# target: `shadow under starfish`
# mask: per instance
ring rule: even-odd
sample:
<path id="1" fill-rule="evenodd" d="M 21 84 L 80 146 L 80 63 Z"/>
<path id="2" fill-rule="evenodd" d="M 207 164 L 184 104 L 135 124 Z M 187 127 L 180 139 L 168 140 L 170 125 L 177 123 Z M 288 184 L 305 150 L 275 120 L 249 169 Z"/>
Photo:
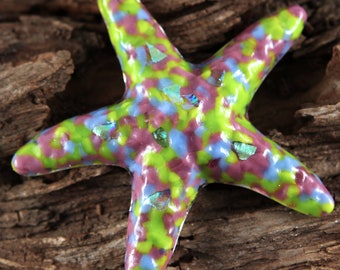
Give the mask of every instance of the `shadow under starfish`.
<path id="1" fill-rule="evenodd" d="M 162 29 L 138 0 L 98 0 L 99 7 L 107 25 L 110 37 L 120 61 L 126 86 L 123 102 L 80 116 L 74 117 L 44 131 L 18 150 L 12 161 L 13 169 L 19 173 L 30 176 L 49 173 L 74 167 L 98 164 L 116 165 L 126 168 L 133 173 L 131 206 L 129 215 L 125 269 L 165 269 L 170 260 L 185 219 L 200 186 L 215 182 L 241 186 L 254 190 L 286 206 L 303 213 L 318 216 L 332 212 L 334 205 L 333 199 L 319 179 L 294 157 L 255 129 L 246 116 L 247 107 L 259 86 L 274 65 L 288 50 L 301 33 L 306 16 L 302 7 L 296 6 L 286 9 L 251 26 L 206 61 L 198 65 L 187 63 L 168 39 Z"/>

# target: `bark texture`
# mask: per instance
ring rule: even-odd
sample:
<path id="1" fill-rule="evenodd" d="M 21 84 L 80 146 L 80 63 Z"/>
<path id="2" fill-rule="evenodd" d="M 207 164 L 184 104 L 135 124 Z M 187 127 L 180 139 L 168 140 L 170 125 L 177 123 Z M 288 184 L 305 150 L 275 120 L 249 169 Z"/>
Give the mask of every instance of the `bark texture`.
<path id="1" fill-rule="evenodd" d="M 94 0 L 0 0 L 0 269 L 123 269 L 127 220 L 130 197 L 130 174 L 118 168 L 99 167 L 75 169 L 42 177 L 27 178 L 16 175 L 10 168 L 10 159 L 15 150 L 41 130 L 71 116 L 82 113 L 119 101 L 124 89 L 119 66 Z M 252 122 L 263 132 L 297 156 L 317 173 L 334 196 L 338 205 L 340 198 L 340 45 L 340 0 L 319 1 L 229 0 L 143 0 L 145 4 L 163 26 L 169 37 L 189 61 L 199 61 L 212 54 L 232 37 L 253 22 L 289 4 L 301 4 L 306 8 L 309 18 L 302 38 L 265 81 L 255 98 L 249 111 Z M 211 185 L 201 190 L 184 227 L 169 269 L 340 269 L 340 209 L 337 204 L 334 213 L 325 218 L 313 218 L 291 211 L 253 192 L 239 188 L 221 185 Z"/>

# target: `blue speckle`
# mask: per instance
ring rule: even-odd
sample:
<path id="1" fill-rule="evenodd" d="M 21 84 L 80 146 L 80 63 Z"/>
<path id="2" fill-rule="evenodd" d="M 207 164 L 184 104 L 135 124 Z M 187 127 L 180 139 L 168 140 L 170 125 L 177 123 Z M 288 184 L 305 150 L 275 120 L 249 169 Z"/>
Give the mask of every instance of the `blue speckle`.
<path id="1" fill-rule="evenodd" d="M 301 164 L 298 160 L 293 157 L 289 156 L 284 156 L 286 157 L 282 160 L 278 160 L 280 161 L 276 162 L 276 166 L 279 170 L 284 171 L 291 171 L 292 168 L 301 166 Z"/>
<path id="2" fill-rule="evenodd" d="M 82 165 L 87 166 L 89 166 L 94 164 L 93 161 L 89 160 L 83 160 L 82 163 Z"/>
<path id="3" fill-rule="evenodd" d="M 129 115 L 133 117 L 137 117 L 140 113 L 139 107 L 137 102 L 133 102 L 129 109 Z"/>
<path id="4" fill-rule="evenodd" d="M 334 201 L 332 197 L 324 192 L 324 191 L 318 189 L 314 189 L 310 195 L 308 195 L 304 193 L 299 196 L 299 199 L 303 202 L 305 202 L 309 200 L 313 200 L 321 204 L 326 204 L 331 203 L 329 204 L 334 204 Z"/>
<path id="5" fill-rule="evenodd" d="M 144 69 L 148 62 L 148 59 L 146 51 L 144 46 L 140 46 L 142 47 L 137 47 L 135 50 L 137 55 L 137 59 L 138 59 L 142 67 L 142 69 L 138 72 L 142 73 L 144 70 Z"/>
<path id="6" fill-rule="evenodd" d="M 126 13 L 121 11 L 116 11 L 118 12 L 111 13 L 110 16 L 111 21 L 115 22 L 119 22 L 119 21 L 123 20 L 126 15 Z"/>
<path id="7" fill-rule="evenodd" d="M 260 41 L 264 39 L 266 35 L 265 30 L 263 26 L 260 25 L 256 27 L 252 32 L 252 34 L 256 40 Z"/>
<path id="8" fill-rule="evenodd" d="M 104 107 L 104 108 L 99 109 L 90 113 L 91 115 L 95 117 L 100 116 L 105 116 L 106 112 L 107 112 L 107 108 Z"/>
<path id="9" fill-rule="evenodd" d="M 127 99 L 131 98 L 132 96 L 132 91 L 130 87 L 126 92 L 125 97 Z"/>
<path id="10" fill-rule="evenodd" d="M 225 170 L 228 166 L 229 165 L 226 161 L 227 156 L 229 156 L 231 145 L 229 141 L 219 141 L 217 142 L 209 145 L 205 150 L 213 159 L 219 159 L 219 167 L 223 170 Z"/>
<path id="11" fill-rule="evenodd" d="M 196 90 L 201 94 L 203 95 L 201 96 L 204 96 L 209 97 L 209 93 L 207 89 L 206 88 L 202 86 L 198 86 Z"/>
<path id="12" fill-rule="evenodd" d="M 82 145 L 79 143 L 77 145 L 78 150 L 79 148 L 79 152 L 81 156 L 82 157 L 86 157 L 87 155 L 87 154 L 84 149 Z"/>
<path id="13" fill-rule="evenodd" d="M 142 100 L 143 100 L 144 94 L 143 94 L 145 90 L 143 85 L 139 84 L 135 86 L 135 90 L 136 96 L 133 100 L 133 101 L 129 109 L 129 115 L 133 117 L 135 117 L 139 115 L 140 113 L 139 105 Z"/>
<path id="14" fill-rule="evenodd" d="M 128 243 L 133 246 L 136 246 L 137 244 L 136 234 L 130 234 L 128 238 Z M 131 211 L 130 216 L 132 216 L 132 212 Z"/>
<path id="15" fill-rule="evenodd" d="M 150 15 L 145 11 L 146 10 L 140 9 L 137 14 L 138 19 L 141 20 L 148 20 L 150 19 Z"/>
<path id="16" fill-rule="evenodd" d="M 141 206 L 141 212 L 144 213 L 148 213 L 150 210 L 152 206 L 152 204 L 150 202 L 149 198 L 152 194 L 156 193 L 156 189 L 154 185 L 152 184 L 146 184 L 143 191 L 143 197 L 141 199 L 142 203 L 143 202 Z"/>
<path id="17" fill-rule="evenodd" d="M 116 153 L 118 150 L 119 146 L 117 142 L 117 140 L 113 139 L 114 140 L 110 140 L 108 143 L 108 147 L 109 149 L 112 153 Z"/>
<path id="18" fill-rule="evenodd" d="M 161 89 L 162 89 L 170 86 L 174 84 L 172 80 L 168 78 L 161 78 L 159 79 L 158 88 Z"/>
<path id="19" fill-rule="evenodd" d="M 139 164 L 131 160 L 126 161 L 128 162 L 127 164 L 129 168 L 129 170 L 138 176 L 141 176 L 142 170 L 142 166 Z"/>
<path id="20" fill-rule="evenodd" d="M 84 124 L 88 129 L 92 130 L 97 126 L 98 126 L 102 125 L 106 123 L 107 116 L 105 115 L 103 116 L 97 117 L 93 117 L 85 120 Z"/>
<path id="21" fill-rule="evenodd" d="M 303 202 L 307 202 L 305 201 L 310 200 L 310 196 L 309 196 L 306 194 L 301 194 L 299 197 L 300 201 Z"/>
<path id="22" fill-rule="evenodd" d="M 190 174 L 189 182 L 188 185 L 191 186 L 195 187 L 196 189 L 196 186 L 194 184 L 198 175 L 198 171 L 195 169 L 191 169 Z"/>
<path id="23" fill-rule="evenodd" d="M 170 116 L 176 113 L 177 113 L 177 109 L 175 105 L 167 101 L 160 101 L 154 98 L 151 98 L 150 101 L 151 105 L 153 106 L 163 113 L 167 116 Z"/>
<path id="24" fill-rule="evenodd" d="M 195 131 L 195 135 L 199 137 L 202 137 L 204 132 L 206 129 L 203 125 L 199 126 Z"/>
<path id="25" fill-rule="evenodd" d="M 92 131 L 96 126 L 99 126 L 104 124 L 107 123 L 107 115 L 103 113 L 106 112 L 106 109 L 102 109 L 104 110 L 99 110 L 94 112 L 91 114 L 91 118 L 86 119 L 84 123 L 85 126 Z"/>
<path id="26" fill-rule="evenodd" d="M 153 270 L 157 268 L 157 266 L 155 262 L 150 255 L 144 255 L 141 257 L 140 264 L 141 269 L 146 270 Z"/>
<path id="27" fill-rule="evenodd" d="M 187 154 L 188 150 L 187 149 L 187 139 L 186 135 L 182 132 L 178 130 L 174 129 L 172 129 L 169 133 L 170 142 L 171 146 L 175 151 L 179 157 L 182 157 Z"/>
<path id="28" fill-rule="evenodd" d="M 321 204 L 325 204 L 329 203 L 333 204 L 334 202 L 332 197 L 327 194 L 323 191 L 319 189 L 314 189 L 311 195 L 311 198 L 316 201 L 320 203 Z"/>
<path id="29" fill-rule="evenodd" d="M 137 175 L 141 175 L 142 170 L 142 166 L 139 164 L 131 157 L 133 152 L 134 152 L 134 149 L 126 146 L 124 147 L 125 163 L 128 167 L 130 171 L 137 174 Z"/>
<path id="30" fill-rule="evenodd" d="M 152 205 L 150 203 L 146 202 L 142 203 L 142 204 L 140 209 L 141 213 L 146 214 L 144 213 L 149 213 L 151 209 Z"/>
<path id="31" fill-rule="evenodd" d="M 237 97 L 234 95 L 228 95 L 226 99 L 229 104 L 232 104 L 237 102 Z"/>
<path id="32" fill-rule="evenodd" d="M 271 153 L 268 154 L 269 163 L 270 163 L 268 168 L 267 169 L 264 173 L 264 178 L 265 178 L 270 181 L 274 182 L 279 180 L 278 172 L 282 171 L 291 171 L 293 167 L 294 168 L 301 166 L 301 163 L 296 159 L 290 156 L 286 156 L 281 160 L 276 160 L 276 158 Z"/>
<path id="33" fill-rule="evenodd" d="M 152 184 L 148 184 L 144 187 L 144 191 L 143 193 L 146 197 L 147 199 L 152 193 L 153 195 L 156 191 L 156 189 L 154 185 Z"/>
<path id="34" fill-rule="evenodd" d="M 172 235 L 178 235 L 180 232 L 180 228 L 182 227 L 178 226 L 180 227 L 176 226 L 174 226 L 173 230 Z M 162 251 L 165 253 L 165 250 Z M 183 225 L 183 220 L 182 223 Z"/>
<path id="35" fill-rule="evenodd" d="M 67 141 L 63 146 L 64 150 L 69 153 L 74 153 L 75 149 L 75 145 L 74 142 L 70 141 Z"/>
<path id="36" fill-rule="evenodd" d="M 249 83 L 245 75 L 240 69 L 235 59 L 231 58 L 227 58 L 225 62 L 226 65 L 232 73 L 234 78 L 239 82 L 242 83 L 245 89 L 248 90 L 250 87 Z"/>
<path id="37" fill-rule="evenodd" d="M 276 168 L 275 168 L 270 164 L 268 169 L 266 170 L 264 174 L 264 178 L 267 179 L 272 182 L 278 181 L 278 173 Z"/>
<path id="38" fill-rule="evenodd" d="M 207 80 L 208 83 L 212 85 L 216 86 L 216 79 L 215 78 L 210 76 Z"/>

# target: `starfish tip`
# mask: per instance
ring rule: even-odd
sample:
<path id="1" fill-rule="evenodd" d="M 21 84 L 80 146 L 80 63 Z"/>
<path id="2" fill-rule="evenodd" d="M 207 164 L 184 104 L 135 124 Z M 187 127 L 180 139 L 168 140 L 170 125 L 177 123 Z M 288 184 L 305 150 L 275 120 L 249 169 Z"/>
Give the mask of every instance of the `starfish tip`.
<path id="1" fill-rule="evenodd" d="M 28 176 L 46 173 L 47 171 L 44 167 L 42 163 L 36 158 L 30 155 L 21 155 L 17 154 L 13 156 L 11 164 L 13 170 L 19 174 Z"/>
<path id="2" fill-rule="evenodd" d="M 299 18 L 305 22 L 307 19 L 307 14 L 304 8 L 298 5 L 294 5 L 288 8 L 289 12 Z"/>

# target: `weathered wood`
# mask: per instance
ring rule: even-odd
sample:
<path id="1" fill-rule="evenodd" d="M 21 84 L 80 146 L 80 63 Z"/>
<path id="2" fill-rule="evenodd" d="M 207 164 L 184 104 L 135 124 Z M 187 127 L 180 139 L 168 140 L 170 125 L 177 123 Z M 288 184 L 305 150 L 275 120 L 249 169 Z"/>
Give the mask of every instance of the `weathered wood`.
<path id="1" fill-rule="evenodd" d="M 6 66 L 0 74 L 0 93 L 1 97 L 0 102 L 0 124 L 1 122 L 0 158 L 7 156 L 15 152 L 16 148 L 23 143 L 23 139 L 26 140 L 32 136 L 43 124 L 49 115 L 49 108 L 46 101 L 58 92 L 65 90 L 66 83 L 68 82 L 73 71 L 73 65 L 70 53 L 67 51 L 59 51 L 55 53 L 45 53 L 40 55 L 33 60 L 15 67 Z"/>
<path id="2" fill-rule="evenodd" d="M 25 141 L 47 124 L 47 120 L 51 117 L 50 113 L 50 106 L 58 106 L 58 102 L 51 102 L 51 99 L 55 98 L 57 93 L 65 90 L 73 72 L 73 62 L 78 66 L 82 64 L 87 57 L 88 52 L 94 48 L 101 48 L 103 44 L 97 33 L 81 30 L 82 24 L 68 21 L 63 21 L 52 18 L 45 18 L 34 16 L 21 16 L 19 22 L 0 23 L 0 30 L 2 34 L 0 44 L 0 57 L 2 64 L 0 68 L 1 72 L 0 77 L 0 158 L 10 155 Z"/>
<path id="3" fill-rule="evenodd" d="M 189 0 L 175 0 L 171 1 L 165 0 L 144 0 L 143 2 L 157 19 L 162 23 L 170 38 L 183 54 L 193 60 L 199 60 L 211 54 L 213 49 L 217 48 L 251 23 L 263 16 L 269 14 L 286 5 L 285 1 L 263 0 L 258 1 L 252 0 L 231 1 Z M 339 40 L 339 21 L 340 15 L 338 2 L 334 0 L 323 1 L 297 0 L 291 4 L 300 4 L 307 10 L 309 17 L 305 32 L 306 38 L 303 48 L 295 54 L 300 56 L 309 54 L 323 47 Z M 51 0 L 47 2 L 42 0 L 14 0 L 10 1 L 0 1 L 0 17 L 2 21 L 15 18 L 22 14 L 50 14 L 65 15 L 83 22 L 93 21 L 98 14 L 96 0 L 79 0 L 75 1 L 57 0 Z"/>
<path id="4" fill-rule="evenodd" d="M 296 134 L 285 135 L 276 132 L 272 132 L 273 138 L 283 146 L 288 148 L 302 160 L 322 177 L 336 176 L 340 174 L 340 88 L 339 80 L 340 60 L 339 54 L 340 50 L 340 46 L 333 47 L 333 56 L 327 66 L 324 78 L 319 83 L 304 94 L 297 100 L 314 103 L 306 104 L 306 107 L 298 110 L 295 115 Z"/>
<path id="5" fill-rule="evenodd" d="M 282 146 L 288 149 L 297 156 L 321 177 L 328 177 L 335 176 L 340 174 L 340 102 L 335 105 L 323 105 L 325 106 L 302 109 L 296 112 L 296 116 L 302 125 L 301 126 L 298 134 L 284 135 L 276 131 L 271 131 L 272 138 Z"/>
<path id="6" fill-rule="evenodd" d="M 125 234 L 130 191 L 129 176 L 125 173 L 114 171 L 94 178 L 86 182 L 77 183 L 65 188 L 51 192 L 49 186 L 54 184 L 45 184 L 46 191 L 26 197 L 25 191 L 33 191 L 34 187 L 43 185 L 40 179 L 32 179 L 24 185 L 16 186 L 11 193 L 17 196 L 11 200 L 2 200 L 0 207 L 4 213 L 0 216 L 2 236 L 0 244 L 0 264 L 3 268 L 15 263 L 15 268 L 62 269 L 80 268 L 89 269 L 122 269 L 123 256 L 125 247 Z M 339 208 L 330 217 L 318 219 L 302 215 L 280 206 L 252 192 L 241 189 L 216 185 L 202 190 L 187 219 L 172 264 L 174 269 L 231 269 L 235 268 L 248 269 L 305 269 L 309 267 L 325 266 L 329 269 L 337 269 L 339 249 Z M 339 187 L 335 182 L 325 181 L 339 202 Z M 69 173 L 68 180 L 73 179 L 77 173 Z"/>
<path id="7" fill-rule="evenodd" d="M 340 46 L 338 45 L 333 48 L 333 55 L 331 60 L 328 64 L 326 70 L 324 78 L 314 87 L 306 93 L 306 100 L 310 96 L 314 97 L 313 103 L 321 105 L 336 104 L 340 99 L 340 80 L 339 76 L 340 72 Z"/>
<path id="8" fill-rule="evenodd" d="M 123 91 L 120 69 L 108 40 L 104 25 L 99 18 L 95 0 L 50 0 L 14 0 L 0 2 L 0 192 L 0 269 L 123 269 L 126 224 L 130 198 L 130 177 L 128 173 L 117 168 L 99 167 L 76 169 L 42 177 L 32 178 L 21 177 L 12 172 L 9 165 L 10 157 L 17 148 L 37 132 L 67 117 L 94 109 L 118 101 Z M 253 192 L 239 188 L 220 185 L 213 185 L 202 189 L 189 215 L 169 269 L 338 269 L 340 262 L 340 210 L 338 205 L 332 215 L 320 219 L 308 217 L 285 208 Z M 249 113 L 253 123 L 287 149 L 296 155 L 321 176 L 338 204 L 340 196 L 339 68 L 339 47 L 334 47 L 332 60 L 326 65 L 331 57 L 332 48 L 339 40 L 340 14 L 338 0 L 318 1 L 299 0 L 293 2 L 302 4 L 307 10 L 309 17 L 304 36 L 268 78 L 255 98 Z M 164 27 L 170 38 L 189 60 L 200 60 L 211 54 L 234 35 L 259 18 L 285 5 L 286 1 L 172 0 L 143 1 Z"/>

